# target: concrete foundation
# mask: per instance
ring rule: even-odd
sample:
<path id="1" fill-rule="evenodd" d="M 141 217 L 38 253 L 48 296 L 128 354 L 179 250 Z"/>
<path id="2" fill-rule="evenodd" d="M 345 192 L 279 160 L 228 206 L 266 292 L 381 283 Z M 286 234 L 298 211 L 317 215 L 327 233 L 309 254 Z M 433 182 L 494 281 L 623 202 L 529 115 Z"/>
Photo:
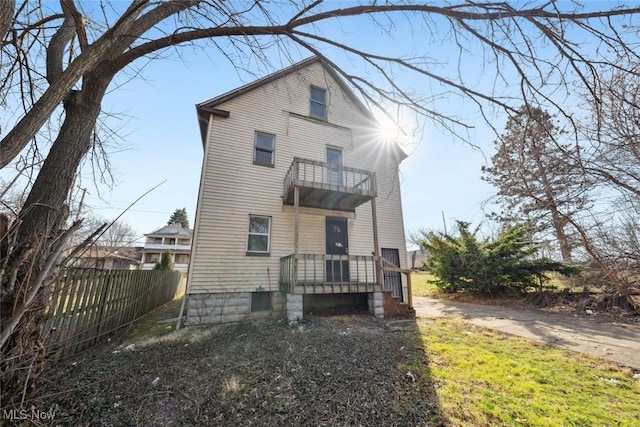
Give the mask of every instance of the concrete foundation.
<path id="1" fill-rule="evenodd" d="M 384 296 L 383 292 L 373 292 L 368 294 L 368 301 L 369 313 L 374 316 L 380 318 L 384 318 Z"/>
<path id="2" fill-rule="evenodd" d="M 194 294 L 187 295 L 187 301 L 185 326 L 192 326 L 230 323 L 253 319 L 268 318 L 280 318 L 286 315 L 287 320 L 291 323 L 296 323 L 304 318 L 304 295 L 290 294 L 284 294 L 280 292 L 274 292 L 271 298 L 271 310 L 251 311 L 253 292 L 228 292 L 226 293 Z M 309 300 L 309 309 L 332 309 L 348 307 L 352 309 L 360 306 L 360 301 L 364 302 L 359 295 L 345 294 L 336 294 L 319 297 L 314 295 L 306 295 Z M 384 292 L 373 292 L 367 294 L 366 300 L 369 313 L 376 317 L 383 318 L 385 314 Z"/>
<path id="3" fill-rule="evenodd" d="M 280 292 L 274 292 L 272 296 L 272 310 L 251 312 L 251 306 L 252 292 L 229 292 L 227 293 L 193 294 L 188 295 L 186 318 L 185 325 L 190 326 L 229 323 L 256 318 L 277 317 L 282 317 L 284 313 L 286 301 L 285 296 Z"/>
<path id="4" fill-rule="evenodd" d="M 289 323 L 295 323 L 303 319 L 303 295 L 287 294 L 286 297 L 286 316 Z"/>

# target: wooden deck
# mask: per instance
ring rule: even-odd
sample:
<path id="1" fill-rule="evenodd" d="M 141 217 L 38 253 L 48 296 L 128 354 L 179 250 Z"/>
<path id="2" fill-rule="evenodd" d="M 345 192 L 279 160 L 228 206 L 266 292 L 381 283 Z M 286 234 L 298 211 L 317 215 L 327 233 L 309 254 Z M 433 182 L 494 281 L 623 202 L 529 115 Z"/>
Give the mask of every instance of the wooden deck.
<path id="1" fill-rule="evenodd" d="M 313 254 L 293 254 L 280 259 L 280 275 L 279 282 L 281 291 L 285 293 L 300 294 L 358 293 L 364 293 L 382 291 L 382 285 L 376 284 L 376 265 L 374 256 Z"/>
<path id="2" fill-rule="evenodd" d="M 285 178 L 284 185 L 283 200 L 284 204 L 294 205 L 294 188 L 299 186 L 299 206 L 318 208 L 352 211 L 358 206 L 376 197 L 376 188 L 375 173 L 370 171 L 299 158 L 295 158 Z"/>

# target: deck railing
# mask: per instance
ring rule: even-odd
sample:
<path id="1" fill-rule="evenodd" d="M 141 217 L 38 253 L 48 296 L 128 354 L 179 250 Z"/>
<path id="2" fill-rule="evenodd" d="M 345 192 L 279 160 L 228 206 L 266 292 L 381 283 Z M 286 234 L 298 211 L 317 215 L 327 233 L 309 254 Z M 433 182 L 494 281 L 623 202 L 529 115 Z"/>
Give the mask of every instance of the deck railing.
<path id="1" fill-rule="evenodd" d="M 375 197 L 376 193 L 376 189 L 375 174 L 370 171 L 295 157 L 284 181 L 284 196 L 286 200 L 295 185 L 351 193 L 357 193 Z"/>
<path id="2" fill-rule="evenodd" d="M 287 293 L 301 294 L 308 293 L 340 293 L 373 292 L 376 285 L 376 265 L 374 256 L 318 254 L 292 254 L 280 259 L 280 291 Z"/>

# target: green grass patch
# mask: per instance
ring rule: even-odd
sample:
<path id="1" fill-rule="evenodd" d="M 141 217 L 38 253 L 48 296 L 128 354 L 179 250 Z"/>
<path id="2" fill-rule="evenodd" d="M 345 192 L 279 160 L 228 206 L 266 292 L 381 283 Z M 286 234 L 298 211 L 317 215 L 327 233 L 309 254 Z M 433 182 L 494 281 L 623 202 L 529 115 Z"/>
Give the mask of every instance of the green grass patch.
<path id="1" fill-rule="evenodd" d="M 131 329 L 126 335 L 127 340 L 147 339 L 157 337 L 171 333 L 175 329 L 181 306 L 183 297 L 179 297 L 163 305 L 148 313 L 134 323 Z"/>
<path id="2" fill-rule="evenodd" d="M 492 425 L 561 426 L 637 426 L 640 412 L 640 380 L 632 379 L 633 371 L 603 360 L 519 338 L 460 322 L 444 319 L 440 319 L 421 328 L 422 337 L 430 362 L 428 367 L 418 364 L 409 368 L 421 373 L 421 377 L 435 385 L 443 415 L 454 425 L 471 426 Z"/>
<path id="3" fill-rule="evenodd" d="M 412 294 L 418 296 L 434 296 L 440 292 L 436 285 L 429 282 L 435 279 L 433 275 L 427 272 L 413 272 L 411 276 Z"/>

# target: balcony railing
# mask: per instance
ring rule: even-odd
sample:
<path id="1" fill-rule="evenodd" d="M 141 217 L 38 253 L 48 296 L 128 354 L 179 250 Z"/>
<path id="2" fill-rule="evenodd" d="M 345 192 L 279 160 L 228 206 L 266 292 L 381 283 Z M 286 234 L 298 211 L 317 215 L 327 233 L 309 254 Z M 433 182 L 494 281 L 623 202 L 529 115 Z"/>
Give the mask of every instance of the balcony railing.
<path id="1" fill-rule="evenodd" d="M 143 246 L 145 250 L 168 250 L 166 249 L 173 250 L 179 250 L 188 251 L 192 248 L 190 244 L 169 244 L 151 243 L 147 243 Z"/>
<path id="2" fill-rule="evenodd" d="M 299 158 L 295 157 L 284 181 L 284 203 L 290 205 L 294 203 L 294 190 L 296 186 L 300 187 L 300 206 L 324 208 L 343 210 L 352 210 L 359 205 L 366 202 L 377 195 L 375 173 L 370 171 L 316 161 Z"/>
<path id="3" fill-rule="evenodd" d="M 376 282 L 376 265 L 374 256 L 344 255 L 314 254 L 292 254 L 280 259 L 280 290 L 285 293 L 302 294 L 337 293 L 355 293 L 381 291 L 381 287 Z"/>

